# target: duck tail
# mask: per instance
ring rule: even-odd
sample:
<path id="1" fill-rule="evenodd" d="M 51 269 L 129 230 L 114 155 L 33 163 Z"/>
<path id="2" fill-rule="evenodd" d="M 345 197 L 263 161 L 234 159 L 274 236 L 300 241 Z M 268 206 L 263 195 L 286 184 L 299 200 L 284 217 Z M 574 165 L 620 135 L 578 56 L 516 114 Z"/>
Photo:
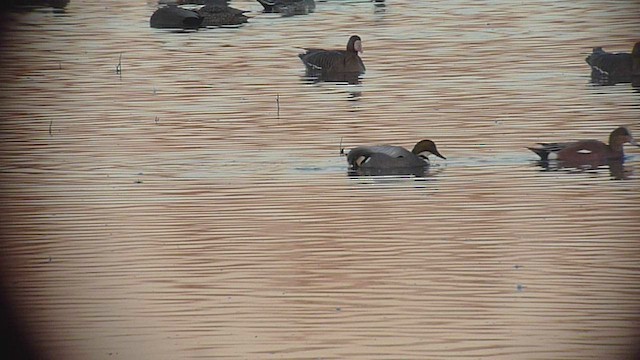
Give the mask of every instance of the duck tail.
<path id="1" fill-rule="evenodd" d="M 276 4 L 274 0 L 256 0 L 264 7 L 265 11 L 269 12 L 273 12 L 273 9 Z"/>
<path id="2" fill-rule="evenodd" d="M 548 161 L 549 151 L 543 148 L 539 148 L 527 147 L 527 148 L 535 153 L 540 157 L 542 161 Z"/>

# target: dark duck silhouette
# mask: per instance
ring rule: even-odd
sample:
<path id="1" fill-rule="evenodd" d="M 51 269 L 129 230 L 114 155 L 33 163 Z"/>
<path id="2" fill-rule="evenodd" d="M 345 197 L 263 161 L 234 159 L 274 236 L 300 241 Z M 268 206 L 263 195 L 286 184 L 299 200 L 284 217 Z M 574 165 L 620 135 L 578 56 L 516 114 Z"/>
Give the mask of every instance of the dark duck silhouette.
<path id="1" fill-rule="evenodd" d="M 349 39 L 345 50 L 329 50 L 313 48 L 305 48 L 306 52 L 298 55 L 306 67 L 307 76 L 319 77 L 323 80 L 328 81 L 347 81 L 351 82 L 366 71 L 365 65 L 358 54 L 363 51 L 361 38 L 356 35 L 352 35 Z"/>
<path id="2" fill-rule="evenodd" d="M 640 42 L 636 42 L 631 53 L 612 53 L 604 51 L 602 47 L 595 47 L 590 55 L 584 59 L 592 69 L 591 76 L 593 82 L 604 84 L 613 84 L 621 82 L 631 82 L 632 78 L 636 77 L 640 77 Z"/>
<path id="3" fill-rule="evenodd" d="M 349 173 L 352 175 L 411 175 L 422 176 L 426 170 L 430 165 L 428 158 L 428 154 L 433 154 L 443 159 L 447 159 L 440 154 L 434 142 L 430 140 L 421 140 L 415 145 L 411 151 L 399 146 L 386 145 L 360 146 L 353 149 L 348 153 L 347 158 L 349 166 Z"/>
<path id="4" fill-rule="evenodd" d="M 158 2 L 161 4 L 168 4 L 187 5 L 204 5 L 206 4 L 208 0 L 159 0 Z M 229 0 L 224 0 L 228 5 Z"/>
<path id="5" fill-rule="evenodd" d="M 563 163 L 569 167 L 578 167 L 582 165 L 601 165 L 613 160 L 623 160 L 624 156 L 623 145 L 629 143 L 636 146 L 640 146 L 634 139 L 628 129 L 624 127 L 618 127 L 610 133 L 609 140 L 609 144 L 596 140 L 582 140 L 573 142 L 557 143 L 539 143 L 540 147 L 527 147 L 532 151 L 538 155 L 542 161 L 556 160 Z"/>
<path id="6" fill-rule="evenodd" d="M 200 27 L 203 20 L 201 16 L 197 13 L 174 5 L 169 5 L 157 9 L 152 15 L 150 19 L 150 27 L 155 28 L 186 29 L 196 29 Z"/>
<path id="7" fill-rule="evenodd" d="M 284 16 L 302 15 L 306 15 L 315 11 L 316 4 L 314 0 L 257 0 L 264 8 L 264 12 L 269 13 L 280 13 Z"/>
<path id="8" fill-rule="evenodd" d="M 227 0 L 205 0 L 203 4 L 206 4 L 197 11 L 199 15 L 203 18 L 202 26 L 205 27 L 240 25 L 248 22 L 248 17 L 244 15 L 245 11 L 228 6 Z"/>
<path id="9" fill-rule="evenodd" d="M 4 9 L 20 9 L 25 10 L 29 8 L 36 7 L 49 7 L 60 10 L 65 8 L 69 4 L 70 0 L 9 0 L 0 5 L 0 11 Z"/>

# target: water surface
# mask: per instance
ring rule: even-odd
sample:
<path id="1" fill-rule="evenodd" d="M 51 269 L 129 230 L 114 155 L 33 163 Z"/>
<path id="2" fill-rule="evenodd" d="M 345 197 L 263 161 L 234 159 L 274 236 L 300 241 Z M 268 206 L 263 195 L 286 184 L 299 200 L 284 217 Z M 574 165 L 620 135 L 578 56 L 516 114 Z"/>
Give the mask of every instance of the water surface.
<path id="1" fill-rule="evenodd" d="M 543 171 L 526 148 L 538 142 L 591 138 L 606 140 L 610 131 L 623 124 L 640 138 L 639 92 L 629 84 L 593 86 L 584 58 L 594 45 L 626 53 L 640 39 L 638 1 L 613 1 L 604 12 L 600 1 L 532 1 L 522 4 L 509 1 L 387 1 L 383 9 L 369 2 L 321 1 L 312 15 L 286 18 L 261 13 L 258 2 L 233 0 L 232 6 L 252 11 L 250 22 L 243 27 L 176 32 L 149 28 L 148 19 L 157 6 L 154 1 L 71 2 L 63 13 L 45 9 L 9 15 L 2 49 L 0 147 L 2 199 L 3 268 L 12 299 L 39 348 L 51 358 L 78 359 L 302 359 L 463 359 L 633 359 L 638 352 L 640 311 L 640 149 L 627 146 L 623 180 L 615 180 L 608 169 Z M 409 147 L 422 138 L 433 139 L 447 160 L 436 159 L 426 178 L 348 178 L 345 159 L 338 150 L 364 144 L 389 143 Z M 362 36 L 367 70 L 360 84 L 308 83 L 297 55 L 303 47 L 343 48 L 352 33 Z"/>

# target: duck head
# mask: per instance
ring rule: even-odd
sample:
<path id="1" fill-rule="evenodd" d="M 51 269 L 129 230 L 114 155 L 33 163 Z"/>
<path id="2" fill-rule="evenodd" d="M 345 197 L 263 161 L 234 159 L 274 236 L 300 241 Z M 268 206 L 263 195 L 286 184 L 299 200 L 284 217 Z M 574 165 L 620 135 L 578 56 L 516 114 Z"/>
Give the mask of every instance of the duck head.
<path id="1" fill-rule="evenodd" d="M 638 42 L 636 42 L 633 48 L 631 55 L 635 58 L 640 58 L 640 41 Z"/>
<path id="2" fill-rule="evenodd" d="M 349 38 L 349 40 L 347 46 L 347 52 L 352 52 L 363 53 L 362 43 L 361 39 L 358 35 L 354 35 Z"/>
<path id="3" fill-rule="evenodd" d="M 443 159 L 447 158 L 440 154 L 434 142 L 430 140 L 425 139 L 418 142 L 414 147 L 412 151 L 415 155 L 425 158 L 427 158 L 428 153 L 433 154 Z"/>
<path id="4" fill-rule="evenodd" d="M 628 129 L 624 127 L 619 127 L 612 131 L 609 138 L 609 145 L 613 150 L 620 151 L 625 143 L 628 143 L 640 147 L 640 146 L 632 136 Z"/>

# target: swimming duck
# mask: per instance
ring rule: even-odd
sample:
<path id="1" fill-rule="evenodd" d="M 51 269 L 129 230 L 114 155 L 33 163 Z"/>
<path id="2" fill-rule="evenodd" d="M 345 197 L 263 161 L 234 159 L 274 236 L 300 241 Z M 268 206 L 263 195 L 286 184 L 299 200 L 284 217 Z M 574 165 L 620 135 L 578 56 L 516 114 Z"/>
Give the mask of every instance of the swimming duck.
<path id="1" fill-rule="evenodd" d="M 199 28 L 203 20 L 196 12 L 178 7 L 174 5 L 167 5 L 169 6 L 162 7 L 156 10 L 152 15 L 150 19 L 150 27 L 155 28 L 191 29 L 195 29 Z"/>
<path id="2" fill-rule="evenodd" d="M 634 76 L 640 76 L 640 42 L 636 42 L 631 53 L 611 53 L 604 51 L 602 47 L 595 47 L 590 55 L 584 59 L 590 66 L 592 70 L 592 77 L 599 78 L 628 78 Z"/>
<path id="3" fill-rule="evenodd" d="M 172 4 L 177 5 L 205 5 L 208 0 L 158 0 L 158 4 L 163 5 L 168 5 Z M 229 0 L 223 0 L 228 4 Z"/>
<path id="4" fill-rule="evenodd" d="M 316 4 L 314 0 L 257 0 L 264 8 L 264 12 L 269 13 L 280 13 L 284 16 L 302 15 L 306 15 L 315 11 Z"/>
<path id="5" fill-rule="evenodd" d="M 364 146 L 360 146 L 353 149 L 348 153 L 347 158 L 350 171 L 362 175 L 408 175 L 412 174 L 420 176 L 429 165 L 428 154 L 433 154 L 443 159 L 447 159 L 440 154 L 434 142 L 430 140 L 421 140 L 415 145 L 411 151 L 399 146 L 386 145 Z"/>
<path id="6" fill-rule="evenodd" d="M 363 51 L 361 38 L 356 35 L 352 35 L 349 39 L 345 50 L 304 49 L 307 51 L 299 55 L 309 74 L 325 74 L 348 73 L 363 74 L 366 69 L 361 58 L 357 55 Z"/>
<path id="7" fill-rule="evenodd" d="M 206 4 L 208 0 L 158 0 L 158 3 L 168 5 L 166 4 L 187 5 L 204 5 Z M 228 4 L 229 0 L 224 0 L 226 4 L 227 2 Z"/>
<path id="8" fill-rule="evenodd" d="M 558 143 L 539 143 L 540 147 L 528 147 L 530 150 L 539 155 L 542 161 L 548 161 L 551 154 L 559 161 L 572 164 L 603 164 L 611 160 L 620 160 L 624 158 L 623 146 L 626 142 L 633 145 L 640 146 L 634 139 L 628 129 L 624 127 L 618 127 L 610 133 L 608 145 L 598 140 L 583 140 L 574 142 Z"/>
<path id="9" fill-rule="evenodd" d="M 244 15 L 245 11 L 228 6 L 227 1 L 225 0 L 204 0 L 205 5 L 198 10 L 198 14 L 203 18 L 202 26 L 205 27 L 212 26 L 239 25 L 248 22 L 248 17 Z"/>
<path id="10" fill-rule="evenodd" d="M 19 9 L 23 8 L 26 10 L 33 7 L 49 7 L 60 10 L 65 8 L 71 0 L 14 0 L 12 1 L 5 1 L 1 6 L 0 4 L 0 9 L 15 8 Z"/>

